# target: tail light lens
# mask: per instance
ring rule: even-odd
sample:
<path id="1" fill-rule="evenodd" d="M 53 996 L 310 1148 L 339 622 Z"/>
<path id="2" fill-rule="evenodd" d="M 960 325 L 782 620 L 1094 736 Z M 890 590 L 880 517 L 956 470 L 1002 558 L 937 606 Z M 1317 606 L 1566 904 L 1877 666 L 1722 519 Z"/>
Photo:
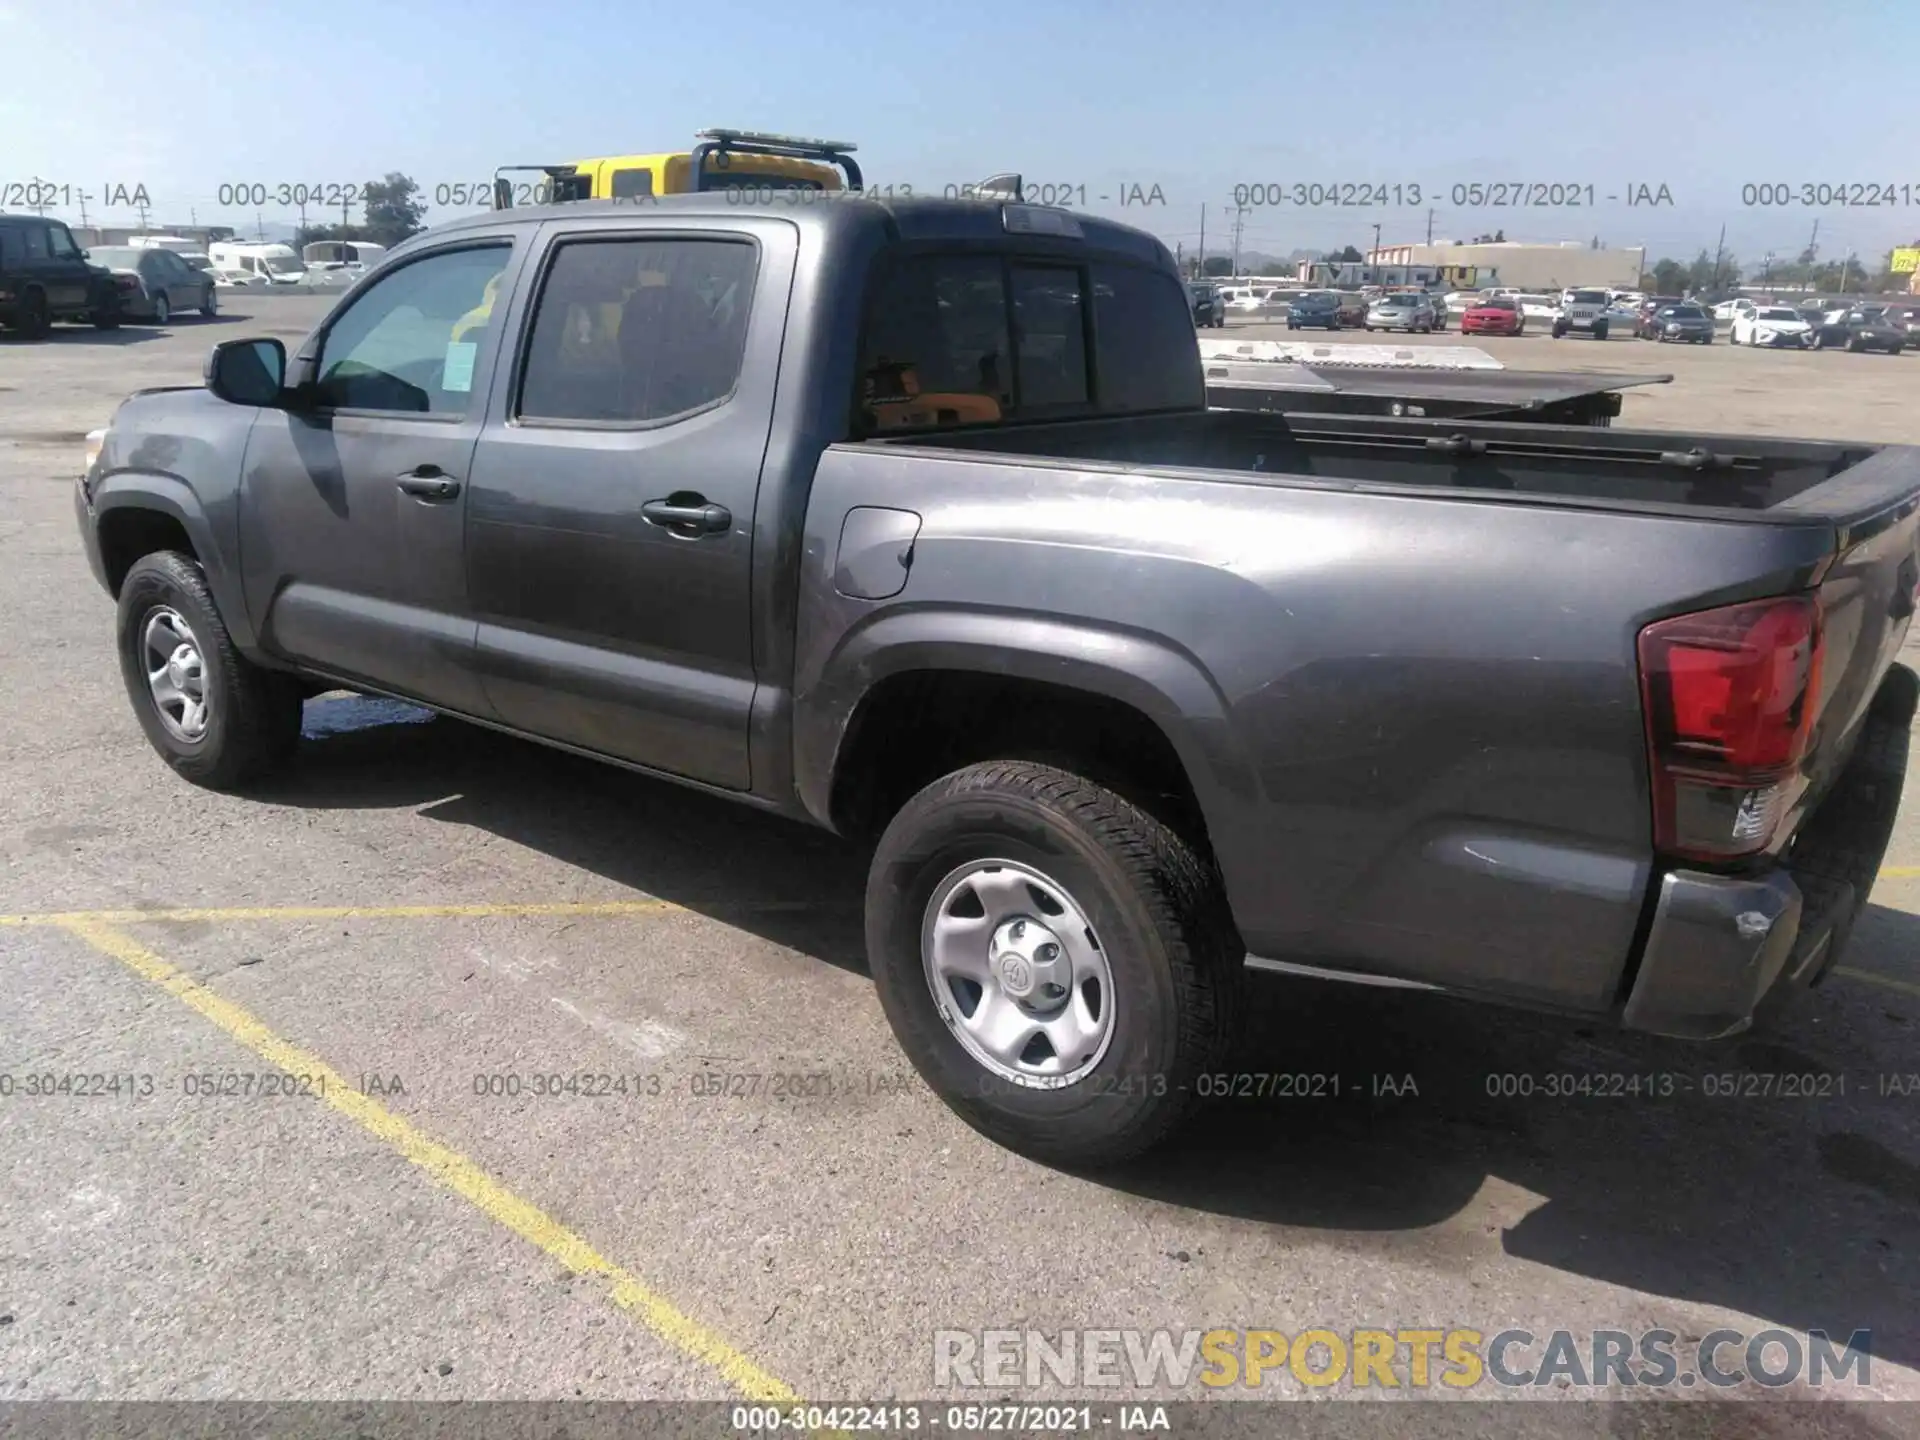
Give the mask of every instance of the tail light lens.
<path id="1" fill-rule="evenodd" d="M 122 274 L 114 277 L 115 288 L 121 293 L 136 293 L 143 287 L 137 276 Z"/>
<path id="2" fill-rule="evenodd" d="M 1798 772 L 1811 736 L 1818 699 L 1823 640 L 1818 596 L 1804 594 L 1719 608 L 1659 621 L 1641 630 L 1638 647 L 1649 748 L 1656 850 L 1677 858 L 1720 862 L 1760 852 L 1770 847 L 1802 787 Z"/>

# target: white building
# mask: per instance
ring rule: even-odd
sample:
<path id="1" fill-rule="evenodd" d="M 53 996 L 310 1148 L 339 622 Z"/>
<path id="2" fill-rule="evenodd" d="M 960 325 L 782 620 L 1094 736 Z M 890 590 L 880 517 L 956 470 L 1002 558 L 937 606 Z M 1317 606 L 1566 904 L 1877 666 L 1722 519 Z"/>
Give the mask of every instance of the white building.
<path id="1" fill-rule="evenodd" d="M 1444 242 L 1382 246 L 1369 252 L 1369 263 L 1378 271 L 1398 268 L 1430 272 L 1428 278 L 1464 288 L 1507 286 L 1527 291 L 1549 292 L 1572 287 L 1636 289 L 1646 265 L 1645 247 L 1593 248 L 1588 242 L 1569 241 L 1552 244 L 1513 242 L 1462 243 Z M 1412 279 L 1380 283 L 1423 283 Z"/>

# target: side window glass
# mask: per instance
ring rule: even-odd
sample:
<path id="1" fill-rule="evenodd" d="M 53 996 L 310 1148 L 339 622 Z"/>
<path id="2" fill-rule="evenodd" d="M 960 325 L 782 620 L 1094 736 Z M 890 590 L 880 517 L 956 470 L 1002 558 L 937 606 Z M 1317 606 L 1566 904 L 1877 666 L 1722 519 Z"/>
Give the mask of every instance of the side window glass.
<path id="1" fill-rule="evenodd" d="M 1090 400 L 1082 289 L 1077 269 L 1015 265 L 1011 271 L 1019 378 L 1019 401 L 1022 412 L 1064 406 L 1084 406 Z"/>
<path id="2" fill-rule="evenodd" d="M 317 385 L 319 404 L 329 407 L 452 415 L 465 414 L 490 351 L 498 284 L 512 251 L 505 243 L 436 253 L 393 271 L 358 298 L 328 330 L 320 354 Z"/>
<path id="3" fill-rule="evenodd" d="M 653 177 L 650 170 L 643 168 L 629 168 L 615 171 L 612 176 L 611 197 L 617 199 L 650 197 L 653 193 Z"/>
<path id="4" fill-rule="evenodd" d="M 64 225 L 51 225 L 46 228 L 50 255 L 54 258 L 63 259 L 76 259 L 79 255 L 79 248 L 72 238 L 71 234 Z"/>
<path id="5" fill-rule="evenodd" d="M 20 231 L 25 257 L 29 261 L 46 259 L 49 255 L 47 226 L 42 225 L 26 225 Z"/>
<path id="6" fill-rule="evenodd" d="M 859 404 L 862 430 L 886 432 L 1001 419 L 1012 406 L 1011 346 L 1001 262 L 997 256 L 928 256 L 900 260 L 885 272 L 873 297 L 862 345 Z"/>
<path id="7" fill-rule="evenodd" d="M 742 239 L 633 238 L 561 241 L 545 274 L 535 311 L 518 408 L 522 420 L 635 424 L 666 420 L 711 406 L 730 396 L 741 373 L 757 263 L 755 246 Z"/>

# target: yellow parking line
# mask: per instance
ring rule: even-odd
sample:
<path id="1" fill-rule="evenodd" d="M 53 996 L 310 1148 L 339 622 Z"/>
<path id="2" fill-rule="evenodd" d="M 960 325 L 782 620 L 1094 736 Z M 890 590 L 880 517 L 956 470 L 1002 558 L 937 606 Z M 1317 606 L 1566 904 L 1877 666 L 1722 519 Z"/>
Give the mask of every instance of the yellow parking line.
<path id="1" fill-rule="evenodd" d="M 1920 877 L 1920 865 L 1884 866 L 1879 872 L 1879 878 L 1907 878 Z"/>
<path id="2" fill-rule="evenodd" d="M 385 918 L 626 916 L 683 912 L 688 908 L 672 902 L 651 899 L 634 901 L 366 906 L 192 908 L 0 915 L 0 925 L 24 926 L 45 925 L 68 927 L 78 924 L 123 925 L 156 922 L 286 921 Z M 775 904 L 740 907 L 755 910 L 810 907 L 813 902 L 794 902 L 790 905 Z"/>
<path id="3" fill-rule="evenodd" d="M 497 1222 L 574 1271 L 604 1281 L 609 1298 L 673 1348 L 713 1368 L 747 1399 L 789 1405 L 799 1398 L 791 1388 L 628 1271 L 599 1253 L 588 1241 L 498 1182 L 465 1156 L 429 1138 L 404 1119 L 358 1091 L 318 1057 L 281 1038 L 246 1009 L 218 995 L 131 937 L 96 919 L 72 916 L 57 924 L 180 1001 L 270 1063 L 289 1073 L 321 1077 L 325 1101 Z M 409 907 L 429 913 L 467 913 L 466 907 Z M 363 914 L 357 910 L 307 913 Z M 495 913 L 495 908 L 477 907 L 481 913 Z"/>
<path id="4" fill-rule="evenodd" d="M 1920 985 L 1852 967 L 1843 967 L 1836 968 L 1835 974 L 1858 980 L 1916 997 L 1920 997 Z"/>

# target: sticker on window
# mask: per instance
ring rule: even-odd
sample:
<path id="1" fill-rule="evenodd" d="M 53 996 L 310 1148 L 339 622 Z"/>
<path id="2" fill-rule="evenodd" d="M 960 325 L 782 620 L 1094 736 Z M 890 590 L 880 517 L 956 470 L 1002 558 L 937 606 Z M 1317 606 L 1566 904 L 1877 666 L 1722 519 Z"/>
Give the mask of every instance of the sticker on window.
<path id="1" fill-rule="evenodd" d="M 441 390 L 451 393 L 465 393 L 471 391 L 478 347 L 476 343 L 455 341 L 446 346 Z"/>

